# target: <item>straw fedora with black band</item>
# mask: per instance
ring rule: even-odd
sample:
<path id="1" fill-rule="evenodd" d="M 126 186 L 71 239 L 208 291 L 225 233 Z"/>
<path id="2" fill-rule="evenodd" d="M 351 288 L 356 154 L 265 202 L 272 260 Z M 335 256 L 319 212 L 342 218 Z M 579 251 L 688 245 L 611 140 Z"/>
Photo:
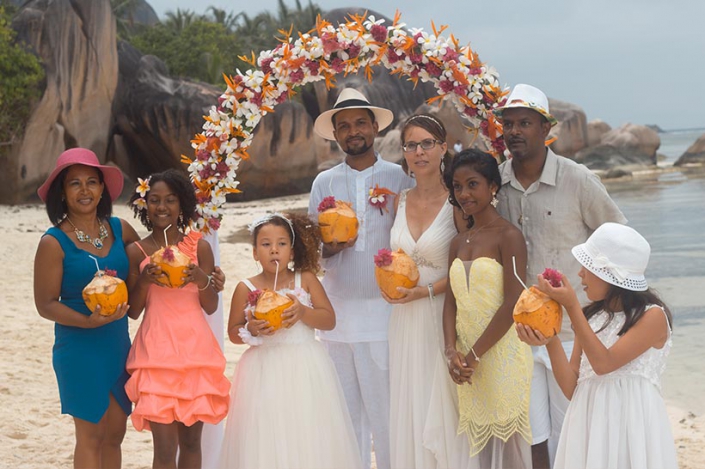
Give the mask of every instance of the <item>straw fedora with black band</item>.
<path id="1" fill-rule="evenodd" d="M 335 113 L 348 109 L 368 109 L 373 112 L 380 131 L 388 127 L 393 122 L 393 114 L 390 110 L 374 106 L 372 106 L 364 95 L 354 88 L 345 88 L 341 92 L 333 108 L 319 115 L 314 124 L 314 129 L 317 134 L 327 140 L 335 140 L 333 123 L 332 118 Z"/>

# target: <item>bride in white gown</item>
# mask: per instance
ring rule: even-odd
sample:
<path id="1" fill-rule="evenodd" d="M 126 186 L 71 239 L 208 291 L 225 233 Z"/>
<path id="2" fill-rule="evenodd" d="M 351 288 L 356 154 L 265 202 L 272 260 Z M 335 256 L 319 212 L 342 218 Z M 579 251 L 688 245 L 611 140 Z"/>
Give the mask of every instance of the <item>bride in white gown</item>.
<path id="1" fill-rule="evenodd" d="M 460 468 L 459 461 L 466 460 L 469 452 L 466 438 L 457 435 L 457 398 L 454 384 L 448 375 L 443 352 L 443 335 L 441 321 L 444 294 L 447 284 L 449 242 L 457 233 L 454 217 L 458 217 L 459 226 L 464 227 L 465 223 L 448 201 L 448 193 L 442 181 L 442 162 L 448 160 L 445 128 L 437 117 L 422 114 L 413 116 L 407 120 L 402 131 L 402 140 L 404 152 L 403 168 L 416 178 L 416 187 L 403 191 L 397 198 L 397 215 L 391 233 L 391 250 L 401 248 L 415 260 L 420 274 L 418 285 L 411 289 L 401 289 L 405 296 L 400 300 L 384 299 L 394 304 L 389 329 L 391 406 L 390 413 L 391 467 L 400 469 Z M 429 424 L 428 414 L 434 411 L 433 426 Z"/>

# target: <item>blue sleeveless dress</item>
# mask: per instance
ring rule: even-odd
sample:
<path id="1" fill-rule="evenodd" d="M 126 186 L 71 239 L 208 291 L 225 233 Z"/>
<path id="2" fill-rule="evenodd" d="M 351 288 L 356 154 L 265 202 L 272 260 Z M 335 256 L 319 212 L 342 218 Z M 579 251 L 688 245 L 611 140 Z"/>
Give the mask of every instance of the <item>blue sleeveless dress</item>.
<path id="1" fill-rule="evenodd" d="M 110 393 L 128 416 L 131 411 L 131 405 L 124 388 L 128 376 L 125 365 L 130 346 L 127 315 L 121 319 L 95 329 L 87 329 L 55 324 L 55 341 L 53 349 L 53 365 L 57 379 L 62 409 L 62 413 L 94 423 L 98 423 L 108 408 Z M 45 234 L 58 239 L 64 254 L 60 302 L 81 314 L 91 315 L 82 298 L 82 290 L 96 274 L 96 265 L 89 253 L 81 249 L 58 227 L 50 227 Z M 115 240 L 105 257 L 97 257 L 100 268 L 116 270 L 119 278 L 125 280 L 128 274 L 129 262 L 122 239 L 122 227 L 119 218 L 112 217 L 109 221 Z"/>

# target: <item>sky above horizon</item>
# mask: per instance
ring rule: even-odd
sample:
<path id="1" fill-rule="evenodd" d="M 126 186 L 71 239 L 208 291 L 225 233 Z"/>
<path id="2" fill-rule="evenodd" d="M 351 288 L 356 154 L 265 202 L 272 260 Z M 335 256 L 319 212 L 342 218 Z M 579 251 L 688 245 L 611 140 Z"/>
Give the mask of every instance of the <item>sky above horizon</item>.
<path id="1" fill-rule="evenodd" d="M 469 43 L 482 60 L 498 70 L 501 84 L 510 87 L 518 83 L 529 83 L 542 89 L 549 97 L 576 104 L 585 110 L 588 120 L 600 119 L 615 127 L 626 123 L 653 124 L 667 130 L 705 127 L 705 32 L 702 22 L 705 17 L 705 0 L 587 0 L 579 1 L 553 0 L 504 0 L 500 2 L 468 0 L 446 0 L 442 2 L 411 0 L 384 0 L 368 1 L 314 0 L 324 10 L 356 6 L 374 11 L 392 19 L 398 9 L 406 26 L 431 31 L 431 19 L 437 26 L 448 25 L 447 34 L 452 33 L 463 43 Z M 277 0 L 260 0 L 256 2 L 236 2 L 224 0 L 147 0 L 160 18 L 179 8 L 202 13 L 211 5 L 235 13 L 243 11 L 252 17 L 263 11 L 277 12 Z M 287 6 L 295 9 L 295 0 L 284 0 Z M 300 0 L 304 7 L 309 0 Z"/>

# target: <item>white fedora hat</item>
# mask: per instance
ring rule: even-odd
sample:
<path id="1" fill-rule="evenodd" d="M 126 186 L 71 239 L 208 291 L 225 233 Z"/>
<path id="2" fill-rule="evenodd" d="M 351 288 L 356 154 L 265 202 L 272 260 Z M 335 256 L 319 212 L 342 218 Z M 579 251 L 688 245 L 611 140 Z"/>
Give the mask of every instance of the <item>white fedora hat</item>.
<path id="1" fill-rule="evenodd" d="M 616 223 L 605 223 L 594 231 L 585 243 L 576 246 L 572 249 L 572 253 L 579 262 L 588 270 L 607 283 L 632 291 L 646 291 L 648 287 L 644 274 L 650 255 L 650 244 L 635 229 Z"/>
<path id="2" fill-rule="evenodd" d="M 509 95 L 505 105 L 493 111 L 494 115 L 501 121 L 503 110 L 513 108 L 526 108 L 534 110 L 544 116 L 552 126 L 557 124 L 555 117 L 550 114 L 548 100 L 545 94 L 537 88 L 526 84 L 517 84 Z"/>
<path id="3" fill-rule="evenodd" d="M 388 127 L 393 122 L 393 114 L 390 110 L 370 105 L 370 103 L 364 95 L 354 88 L 346 88 L 341 91 L 333 108 L 320 114 L 314 124 L 314 130 L 320 136 L 328 140 L 335 140 L 333 123 L 332 118 L 334 114 L 340 111 L 348 109 L 368 109 L 373 112 L 380 131 Z"/>

